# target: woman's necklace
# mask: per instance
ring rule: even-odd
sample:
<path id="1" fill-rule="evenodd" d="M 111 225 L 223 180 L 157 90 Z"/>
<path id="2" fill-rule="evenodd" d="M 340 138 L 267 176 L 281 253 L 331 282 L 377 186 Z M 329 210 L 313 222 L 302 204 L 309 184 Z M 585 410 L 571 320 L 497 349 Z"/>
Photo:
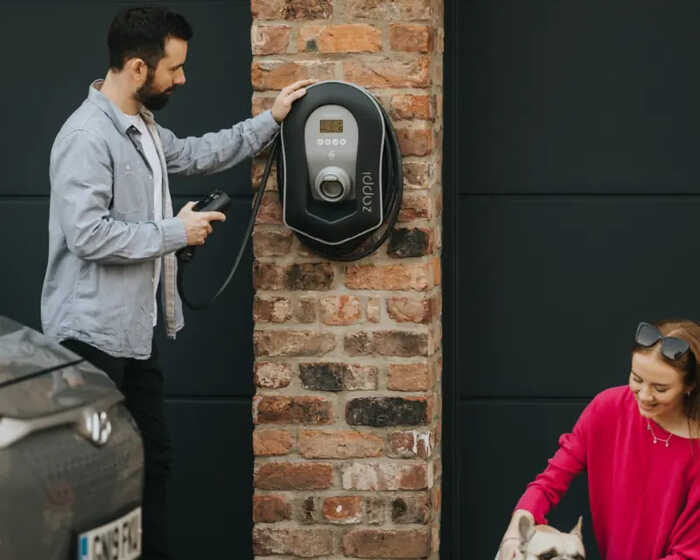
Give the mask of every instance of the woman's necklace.
<path id="1" fill-rule="evenodd" d="M 654 432 L 650 423 L 649 419 L 647 417 L 647 428 L 651 433 L 653 439 L 653 443 L 655 444 L 659 441 L 663 442 L 668 449 L 669 446 L 669 442 L 673 434 L 670 433 L 667 439 L 657 438 L 657 437 Z"/>

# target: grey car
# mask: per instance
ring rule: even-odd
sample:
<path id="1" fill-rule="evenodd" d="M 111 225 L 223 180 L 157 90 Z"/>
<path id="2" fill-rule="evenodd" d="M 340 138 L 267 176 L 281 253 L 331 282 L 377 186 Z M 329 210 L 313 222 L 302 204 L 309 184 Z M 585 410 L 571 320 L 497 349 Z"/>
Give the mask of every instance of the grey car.
<path id="1" fill-rule="evenodd" d="M 0 559 L 7 560 L 132 560 L 141 556 L 141 501 L 143 481 L 143 448 L 139 431 L 124 404 L 124 398 L 107 375 L 64 347 L 41 334 L 10 319 L 0 316 Z"/>

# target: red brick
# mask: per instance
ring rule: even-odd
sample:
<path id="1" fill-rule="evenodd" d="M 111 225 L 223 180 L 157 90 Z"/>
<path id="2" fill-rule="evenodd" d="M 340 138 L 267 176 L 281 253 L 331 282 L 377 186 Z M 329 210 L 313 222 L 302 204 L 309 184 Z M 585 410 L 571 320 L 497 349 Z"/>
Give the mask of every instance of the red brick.
<path id="1" fill-rule="evenodd" d="M 290 451 L 293 445 L 293 437 L 287 430 L 265 430 L 255 429 L 253 433 L 253 445 L 254 455 L 259 456 L 286 455 Z"/>
<path id="2" fill-rule="evenodd" d="M 432 97 L 428 95 L 401 94 L 392 96 L 391 100 L 390 111 L 392 118 L 400 120 L 407 119 L 416 119 L 429 120 L 434 117 L 433 104 Z"/>
<path id="3" fill-rule="evenodd" d="M 314 490 L 331 488 L 333 480 L 333 465 L 321 463 L 295 463 L 267 462 L 258 466 L 254 473 L 254 487 L 263 490 Z"/>
<path id="4" fill-rule="evenodd" d="M 398 51 L 429 52 L 431 47 L 431 27 L 427 25 L 417 24 L 391 24 L 389 27 L 389 38 L 391 49 Z"/>
<path id="5" fill-rule="evenodd" d="M 251 43 L 253 55 L 266 55 L 286 52 L 288 48 L 291 28 L 285 25 L 259 25 L 255 22 L 251 29 Z"/>
<path id="6" fill-rule="evenodd" d="M 360 301 L 357 297 L 348 295 L 338 295 L 334 296 L 325 296 L 320 299 L 321 322 L 327 325 L 349 325 L 358 322 L 361 316 L 361 305 Z"/>
<path id="7" fill-rule="evenodd" d="M 385 356 L 403 356 L 407 357 L 420 355 L 425 356 L 430 353 L 429 342 L 429 338 L 427 333 L 421 333 L 401 331 L 379 331 L 374 334 L 375 351 L 379 354 Z"/>
<path id="8" fill-rule="evenodd" d="M 402 263 L 391 265 L 351 265 L 346 268 L 345 283 L 348 288 L 355 289 L 378 290 L 409 290 L 424 291 L 432 287 L 434 278 L 432 267 L 426 263 Z"/>
<path id="9" fill-rule="evenodd" d="M 296 557 L 316 557 L 330 555 L 333 551 L 333 534 L 331 529 L 319 528 L 308 529 L 294 528 L 280 528 L 254 527 L 253 532 L 253 553 L 260 556 L 277 555 L 292 555 Z"/>
<path id="10" fill-rule="evenodd" d="M 360 397 L 351 399 L 346 403 L 345 412 L 346 423 L 355 426 L 360 425 L 378 427 L 406 425 L 424 425 L 429 422 L 432 414 L 432 399 L 424 397 L 410 397 L 404 398 L 396 397 L 375 396 L 377 397 Z"/>
<path id="11" fill-rule="evenodd" d="M 428 323 L 436 316 L 436 303 L 434 298 L 426 298 L 418 299 L 403 297 L 398 298 L 388 298 L 386 302 L 387 311 L 392 320 L 399 322 Z"/>
<path id="12" fill-rule="evenodd" d="M 428 333 L 422 332 L 398 331 L 379 331 L 375 332 L 358 332 L 346 334 L 344 338 L 344 350 L 351 355 L 362 355 L 377 354 L 385 356 L 402 356 L 406 357 L 417 356 L 426 356 L 430 354 L 430 341 Z"/>
<path id="13" fill-rule="evenodd" d="M 349 333 L 345 335 L 343 345 L 344 351 L 349 355 L 353 356 L 360 355 L 369 355 L 374 353 L 374 341 L 372 332 L 360 331 L 359 332 Z"/>
<path id="14" fill-rule="evenodd" d="M 266 110 L 271 109 L 275 100 L 275 96 L 264 96 L 257 93 L 253 95 L 251 109 L 252 116 L 256 116 Z M 259 172 L 259 177 L 262 177 L 262 173 L 264 170 L 265 161 L 261 161 L 257 165 L 262 166 Z M 269 188 L 274 179 L 274 171 L 268 179 L 267 187 Z M 253 184 L 256 188 L 259 183 L 259 178 L 253 181 Z"/>
<path id="15" fill-rule="evenodd" d="M 333 9 L 332 0 L 285 0 L 285 7 L 283 17 L 288 20 L 300 20 L 329 19 L 333 14 Z"/>
<path id="16" fill-rule="evenodd" d="M 251 82 L 254 89 L 258 91 L 271 90 L 279 90 L 296 81 L 308 78 L 315 78 L 321 80 L 333 79 L 335 74 L 335 62 L 303 61 L 295 62 L 276 60 L 255 60 L 251 66 Z"/>
<path id="17" fill-rule="evenodd" d="M 283 323 L 292 317 L 291 307 L 291 301 L 285 297 L 264 297 L 256 296 L 254 300 L 253 309 L 253 318 L 255 322 L 264 322 Z"/>
<path id="18" fill-rule="evenodd" d="M 432 501 L 433 509 L 436 513 L 441 511 L 441 485 L 436 483 L 432 493 Z"/>
<path id="19" fill-rule="evenodd" d="M 320 498 L 313 496 L 308 496 L 302 500 L 296 499 L 297 503 L 294 508 L 295 511 L 294 518 L 301 523 L 308 524 L 314 524 L 324 522 L 321 515 Z"/>
<path id="20" fill-rule="evenodd" d="M 356 457 L 376 457 L 381 455 L 383 450 L 383 439 L 375 434 L 352 431 L 333 431 L 301 430 L 298 436 L 300 454 L 307 458 L 325 458 L 342 459 Z"/>
<path id="21" fill-rule="evenodd" d="M 370 297 L 367 301 L 367 308 L 366 313 L 368 321 L 375 323 L 381 322 L 381 298 Z"/>
<path id="22" fill-rule="evenodd" d="M 282 496 L 276 495 L 257 495 L 253 497 L 253 521 L 256 523 L 273 523 L 290 519 L 291 515 L 291 506 L 286 502 Z"/>
<path id="23" fill-rule="evenodd" d="M 402 156 L 424 156 L 432 153 L 433 139 L 433 133 L 432 128 L 422 126 L 418 127 L 412 126 L 399 126 L 395 127 L 396 132 L 400 146 Z"/>
<path id="24" fill-rule="evenodd" d="M 253 265 L 253 282 L 256 289 L 269 290 L 279 290 L 283 289 L 294 290 L 326 290 L 332 287 L 334 279 L 334 273 L 333 266 L 329 263 L 303 263 L 288 265 L 280 265 L 255 261 Z"/>
<path id="25" fill-rule="evenodd" d="M 431 455 L 434 443 L 431 431 L 412 430 L 407 431 L 393 432 L 388 435 L 387 442 L 388 446 L 387 455 L 393 458 L 420 458 L 427 459 Z"/>
<path id="26" fill-rule="evenodd" d="M 329 391 L 376 390 L 378 370 L 373 366 L 362 366 L 354 364 L 321 362 L 300 363 L 299 367 L 302 384 L 305 389 L 323 391 Z"/>
<path id="27" fill-rule="evenodd" d="M 302 296 L 298 300 L 294 309 L 294 318 L 301 323 L 312 323 L 316 321 L 316 316 L 317 298 L 313 296 L 307 297 Z"/>
<path id="28" fill-rule="evenodd" d="M 341 524 L 352 524 L 361 522 L 362 516 L 363 500 L 361 496 L 340 496 L 336 497 L 329 497 L 324 500 L 322 510 L 324 518 L 332 523 Z"/>
<path id="29" fill-rule="evenodd" d="M 281 19 L 283 16 L 285 0 L 251 0 L 251 12 L 254 19 Z"/>
<path id="30" fill-rule="evenodd" d="M 433 250 L 433 232 L 430 228 L 420 227 L 407 228 L 399 227 L 392 230 L 387 249 L 387 255 L 396 258 L 405 258 L 425 256 L 431 254 Z"/>
<path id="31" fill-rule="evenodd" d="M 316 356 L 326 354 L 335 348 L 336 344 L 335 335 L 327 333 L 308 331 L 266 330 L 255 330 L 253 337 L 255 352 L 256 356 Z"/>
<path id="32" fill-rule="evenodd" d="M 285 364 L 273 362 L 257 362 L 255 365 L 254 381 L 257 386 L 262 388 L 275 389 L 288 386 L 290 382 L 292 373 L 290 368 Z"/>
<path id="33" fill-rule="evenodd" d="M 333 266 L 327 262 L 319 263 L 307 263 L 293 264 L 287 267 L 285 271 L 285 288 L 292 290 L 325 290 L 331 288 L 334 280 L 334 273 Z"/>
<path id="34" fill-rule="evenodd" d="M 415 363 L 413 364 L 389 364 L 387 383 L 387 388 L 391 390 L 408 391 L 428 391 L 432 387 L 433 381 L 429 365 L 425 363 Z"/>
<path id="35" fill-rule="evenodd" d="M 343 62 L 343 73 L 346 80 L 368 88 L 394 88 L 411 87 L 420 88 L 427 87 L 431 84 L 430 67 L 430 55 L 414 56 L 397 56 L 390 58 L 385 58 L 378 60 L 365 60 L 351 59 Z"/>
<path id="36" fill-rule="evenodd" d="M 403 21 L 430 20 L 433 15 L 431 0 L 347 0 L 347 12 L 349 18 L 365 18 L 378 19 L 384 21 Z"/>
<path id="37" fill-rule="evenodd" d="M 372 366 L 362 366 L 354 364 L 348 364 L 344 373 L 343 386 L 344 390 L 348 391 L 359 390 L 377 390 L 377 379 L 378 371 L 376 367 Z"/>
<path id="38" fill-rule="evenodd" d="M 431 528 L 431 544 L 432 550 L 440 550 L 440 532 L 441 534 L 440 524 L 438 521 L 434 521 Z"/>
<path id="39" fill-rule="evenodd" d="M 281 424 L 327 424 L 333 421 L 331 403 L 325 399 L 317 397 L 307 397 L 301 396 L 297 397 L 279 396 L 254 396 L 253 401 L 253 423 L 258 424 L 270 423 Z"/>
<path id="40" fill-rule="evenodd" d="M 430 533 L 425 529 L 396 530 L 374 529 L 355 529 L 343 535 L 343 549 L 346 555 L 364 558 L 425 558 L 430 553 Z"/>
<path id="41" fill-rule="evenodd" d="M 426 161 L 417 161 L 411 162 L 403 161 L 404 189 L 423 189 L 430 188 L 431 184 L 434 179 L 434 165 Z"/>
<path id="42" fill-rule="evenodd" d="M 259 211 L 256 217 L 255 224 L 273 224 L 277 225 L 282 224 L 282 211 L 277 192 L 266 192 L 263 197 Z"/>
<path id="43" fill-rule="evenodd" d="M 404 490 L 420 490 L 428 488 L 428 467 L 424 464 L 409 464 L 402 462 L 386 462 L 382 463 L 353 463 L 342 468 L 342 487 L 346 490 L 370 490 L 381 491 Z"/>
<path id="44" fill-rule="evenodd" d="M 429 192 L 413 192 L 409 191 L 403 193 L 403 200 L 398 219 L 401 223 L 422 218 L 432 218 L 432 200 Z"/>
<path id="45" fill-rule="evenodd" d="M 344 53 L 377 52 L 381 50 L 381 31 L 375 27 L 365 24 L 318 25 L 308 24 L 300 27 L 297 47 L 299 52 Z"/>
<path id="46" fill-rule="evenodd" d="M 293 236 L 292 232 L 288 230 L 280 231 L 271 231 L 260 228 L 256 228 L 253 234 L 253 248 L 255 257 L 265 257 L 284 256 L 288 255 L 291 250 L 293 242 Z"/>
<path id="47" fill-rule="evenodd" d="M 265 290 L 279 290 L 284 288 L 284 276 L 286 268 L 283 266 L 279 266 L 273 263 L 262 263 L 256 260 L 253 264 L 253 284 L 256 289 Z"/>
<path id="48" fill-rule="evenodd" d="M 431 518 L 431 505 L 429 493 L 418 493 L 416 494 L 410 494 L 394 497 L 391 501 L 391 517 L 393 522 L 399 524 L 425 524 L 429 522 Z"/>

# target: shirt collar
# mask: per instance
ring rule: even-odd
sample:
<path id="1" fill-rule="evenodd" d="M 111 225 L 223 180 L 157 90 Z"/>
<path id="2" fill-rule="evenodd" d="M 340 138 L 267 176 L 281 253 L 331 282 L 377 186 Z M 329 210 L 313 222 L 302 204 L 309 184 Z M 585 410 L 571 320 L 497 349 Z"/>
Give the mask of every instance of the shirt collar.
<path id="1" fill-rule="evenodd" d="M 97 105 L 115 124 L 122 133 L 126 134 L 129 129 L 134 126 L 132 122 L 125 113 L 111 101 L 108 97 L 101 93 L 100 89 L 104 83 L 104 79 L 96 79 L 89 85 L 88 100 Z M 155 124 L 152 112 L 142 105 L 139 113 L 147 124 Z"/>

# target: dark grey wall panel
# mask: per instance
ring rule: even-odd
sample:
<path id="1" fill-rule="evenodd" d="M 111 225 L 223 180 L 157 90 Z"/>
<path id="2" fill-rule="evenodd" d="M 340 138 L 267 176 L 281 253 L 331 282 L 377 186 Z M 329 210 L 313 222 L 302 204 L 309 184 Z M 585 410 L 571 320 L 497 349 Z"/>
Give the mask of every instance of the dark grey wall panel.
<path id="1" fill-rule="evenodd" d="M 41 330 L 40 313 L 40 297 L 47 259 L 48 243 L 48 198 L 0 198 L 0 239 L 5 240 L 0 246 L 0 314 L 5 315 L 33 328 Z"/>
<path id="2" fill-rule="evenodd" d="M 194 311 L 184 308 L 186 325 L 174 341 L 169 341 L 160 330 L 158 340 L 163 351 L 163 363 L 167 379 L 166 389 L 169 395 L 230 395 L 249 396 L 253 394 L 252 375 L 252 307 L 253 291 L 251 283 L 252 258 L 250 243 L 246 254 L 242 260 L 237 273 L 227 288 L 209 309 Z M 250 200 L 234 198 L 226 222 L 214 224 L 214 230 L 203 247 L 197 247 L 194 260 L 185 267 L 185 285 L 187 297 L 197 303 L 206 301 L 212 297 L 227 277 L 241 242 L 250 214 Z M 178 197 L 174 202 L 176 208 L 181 207 L 187 199 Z"/>
<path id="3" fill-rule="evenodd" d="M 462 196 L 458 203 L 459 223 L 457 231 L 461 256 L 457 272 L 457 350 L 462 396 L 591 396 L 603 387 L 626 383 L 632 339 L 637 322 L 671 316 L 700 317 L 697 283 L 698 269 L 693 248 L 700 235 L 700 197 L 492 197 Z"/>
<path id="4" fill-rule="evenodd" d="M 191 559 L 202 558 L 252 558 L 252 483 L 253 461 L 250 439 L 252 428 L 250 399 L 205 401 L 193 399 L 168 401 L 166 410 L 174 446 L 175 462 L 169 497 L 171 546 L 175 558 Z"/>
<path id="5" fill-rule="evenodd" d="M 182 137 L 201 134 L 226 128 L 250 116 L 252 89 L 250 83 L 250 25 L 251 21 L 250 4 L 242 0 L 231 2 L 184 2 L 173 5 L 172 9 L 184 14 L 193 26 L 195 37 L 189 42 L 187 61 L 185 68 L 187 83 L 174 92 L 167 107 L 157 114 L 160 123 Z M 172 177 L 171 182 L 174 193 L 200 193 L 204 195 L 217 187 L 235 195 L 250 195 L 250 161 L 245 161 L 230 170 L 210 176 Z"/>
<path id="6" fill-rule="evenodd" d="M 582 401 L 533 403 L 500 400 L 491 402 L 486 401 L 464 402 L 458 408 L 463 428 L 459 438 L 460 452 L 464 460 L 460 478 L 461 482 L 460 501 L 463 506 L 461 523 L 467 530 L 468 539 L 462 534 L 461 551 L 464 558 L 493 558 L 518 500 L 525 490 L 527 484 L 546 468 L 547 460 L 556 452 L 559 435 L 570 431 L 586 403 Z M 571 530 L 580 514 L 584 516 L 584 538 L 588 560 L 599 560 L 593 535 L 587 495 L 586 475 L 582 474 L 574 482 L 560 503 L 547 516 L 549 524 L 561 530 Z"/>
<path id="7" fill-rule="evenodd" d="M 584 2 L 539 2 L 472 0 L 456 3 L 454 32 L 448 39 L 447 48 L 461 54 L 451 85 L 460 91 L 454 138 L 463 172 L 457 185 L 461 192 L 482 193 L 549 192 L 698 192 L 700 172 L 696 163 L 696 132 L 700 116 L 700 78 L 695 71 L 698 42 L 696 23 L 700 17 L 700 4 L 694 0 L 679 0 L 671 4 L 648 0 L 592 0 Z"/>
<path id="8" fill-rule="evenodd" d="M 0 186 L 0 194 L 49 194 L 48 166 L 50 149 L 56 134 L 65 120 L 86 98 L 91 80 L 105 77 L 108 63 L 106 40 L 109 24 L 116 13 L 126 2 L 92 2 L 14 3 L 0 6 L 0 46 L 3 52 L 14 54 L 7 57 L 1 98 L 0 121 L 6 133 L 0 138 L 0 162 L 4 171 Z M 187 62 L 185 68 L 187 83 L 174 93 L 167 107 L 156 114 L 159 123 L 183 137 L 226 128 L 250 115 L 250 9 L 248 1 L 231 2 L 182 2 L 172 7 L 185 15 L 193 26 L 195 35 L 189 45 Z M 174 179 L 173 192 L 204 193 L 218 187 L 240 194 L 249 194 L 249 165 L 246 163 L 216 176 Z"/>

